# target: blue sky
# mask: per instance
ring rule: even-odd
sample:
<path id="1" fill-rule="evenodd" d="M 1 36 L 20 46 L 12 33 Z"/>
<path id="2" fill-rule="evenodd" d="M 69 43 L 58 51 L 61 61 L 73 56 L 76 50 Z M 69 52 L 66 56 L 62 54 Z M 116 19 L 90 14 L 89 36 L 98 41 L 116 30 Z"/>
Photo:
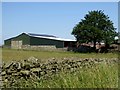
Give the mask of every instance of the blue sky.
<path id="1" fill-rule="evenodd" d="M 3 40 L 4 40 L 14 36 L 18 35 L 23 32 L 32 33 L 46 34 L 55 35 L 62 38 L 74 39 L 74 36 L 71 35 L 72 30 L 75 25 L 82 19 L 84 18 L 85 14 L 89 13 L 88 12 L 88 11 L 95 10 L 104 10 L 104 13 L 110 17 L 110 20 L 112 20 L 114 24 L 115 27 L 118 28 L 118 3 L 116 2 L 55 2 L 44 2 L 46 3 L 40 2 L 3 2 L 2 5 L 2 36 L 3 34 L 2 43 L 3 45 Z"/>

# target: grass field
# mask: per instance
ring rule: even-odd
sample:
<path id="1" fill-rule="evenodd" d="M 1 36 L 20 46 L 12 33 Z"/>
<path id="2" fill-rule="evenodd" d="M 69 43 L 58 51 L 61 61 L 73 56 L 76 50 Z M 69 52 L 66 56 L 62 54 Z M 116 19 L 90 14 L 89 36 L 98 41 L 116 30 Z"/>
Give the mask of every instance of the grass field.
<path id="1" fill-rule="evenodd" d="M 32 56 L 38 58 L 38 59 L 42 59 L 45 60 L 43 59 L 54 58 L 52 57 L 56 58 L 60 58 L 69 57 L 70 59 L 70 57 L 85 58 L 118 58 L 118 54 L 114 53 L 108 53 L 104 54 L 100 53 L 81 53 L 67 52 L 61 52 L 55 51 L 57 52 L 53 51 L 54 52 L 50 51 L 30 51 L 16 50 L 7 49 L 3 49 L 2 52 L 2 59 L 4 62 L 8 62 L 12 60 L 20 60 L 27 59 Z"/>
<path id="2" fill-rule="evenodd" d="M 118 64 L 116 63 L 107 64 L 103 62 L 97 65 L 96 65 L 92 68 L 88 68 L 82 67 L 84 68 L 78 68 L 78 71 L 77 71 L 73 73 L 69 72 L 70 73 L 60 72 L 60 73 L 55 75 L 55 76 L 48 80 L 43 79 L 37 80 L 31 81 L 33 80 L 28 80 L 26 81 L 25 79 L 17 80 L 17 82 L 15 84 L 16 87 L 23 87 L 40 88 L 117 88 L 118 86 Z M 50 58 L 70 58 L 74 57 L 75 58 L 109 58 L 107 59 L 114 58 L 118 58 L 118 54 L 116 53 L 108 53 L 104 54 L 98 53 L 79 53 L 69 52 L 47 51 L 27 51 L 19 50 L 3 49 L 2 52 L 2 59 L 5 63 L 9 63 L 10 62 L 13 60 L 17 61 L 27 59 L 32 56 L 37 58 L 41 60 L 47 60 Z M 10 87 L 9 85 L 8 87 Z"/>

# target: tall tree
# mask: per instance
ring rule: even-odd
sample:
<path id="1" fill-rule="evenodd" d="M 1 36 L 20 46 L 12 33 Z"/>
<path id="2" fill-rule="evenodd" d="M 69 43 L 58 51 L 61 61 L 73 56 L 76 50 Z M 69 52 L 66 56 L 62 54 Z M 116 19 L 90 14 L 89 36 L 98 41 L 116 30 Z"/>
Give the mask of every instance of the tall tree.
<path id="1" fill-rule="evenodd" d="M 104 11 L 99 10 L 95 11 L 96 10 L 92 11 L 89 11 L 88 14 L 85 15 L 84 19 L 80 19 L 82 20 L 73 28 L 72 35 L 74 35 L 76 37 L 77 41 L 81 43 L 94 42 L 94 47 L 96 50 L 95 46 L 96 48 L 96 42 L 99 42 L 104 41 L 106 45 L 110 44 L 114 39 L 114 38 L 117 34 L 115 30 L 116 30 L 113 25 L 113 22 L 110 20 L 109 19 L 108 15 L 106 15 L 102 12 Z"/>

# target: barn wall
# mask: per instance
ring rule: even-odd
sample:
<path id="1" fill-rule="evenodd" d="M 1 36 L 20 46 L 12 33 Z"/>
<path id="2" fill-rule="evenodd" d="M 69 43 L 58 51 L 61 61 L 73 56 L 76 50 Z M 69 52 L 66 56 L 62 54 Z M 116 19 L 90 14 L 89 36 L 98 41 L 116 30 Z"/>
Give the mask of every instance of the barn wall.
<path id="1" fill-rule="evenodd" d="M 52 46 L 56 46 L 56 48 L 62 48 L 67 47 L 70 42 L 67 42 L 55 40 L 42 38 L 32 37 L 24 33 L 23 33 L 18 36 L 8 39 L 4 41 L 5 46 L 11 46 L 11 42 L 15 42 L 12 44 L 12 46 L 16 44 L 15 43 L 20 42 L 22 42 L 22 46 L 25 45 L 25 46 L 28 45 L 33 45 L 31 46 L 40 45 L 44 45 L 48 46 L 46 45 Z M 21 47 L 21 44 L 18 44 L 17 46 L 17 43 L 15 47 L 16 47 L 20 45 Z"/>
<path id="2" fill-rule="evenodd" d="M 8 40 L 4 40 L 4 45 L 9 46 L 11 46 L 11 39 L 6 39 Z"/>
<path id="3" fill-rule="evenodd" d="M 4 44 L 7 46 L 11 46 L 11 41 L 22 41 L 22 44 L 25 45 L 29 45 L 30 43 L 30 37 L 27 35 L 23 33 L 24 34 L 19 35 L 19 36 L 8 39 L 4 41 Z"/>
<path id="4" fill-rule="evenodd" d="M 25 45 L 29 45 L 30 43 L 30 37 L 29 36 L 25 34 L 22 34 L 12 39 L 14 41 L 22 41 L 22 44 Z"/>
<path id="5" fill-rule="evenodd" d="M 45 39 L 41 38 L 31 37 L 30 40 L 30 45 L 55 45 L 57 49 L 58 48 L 63 48 L 64 46 L 64 45 L 63 41 L 59 41 L 55 40 Z"/>

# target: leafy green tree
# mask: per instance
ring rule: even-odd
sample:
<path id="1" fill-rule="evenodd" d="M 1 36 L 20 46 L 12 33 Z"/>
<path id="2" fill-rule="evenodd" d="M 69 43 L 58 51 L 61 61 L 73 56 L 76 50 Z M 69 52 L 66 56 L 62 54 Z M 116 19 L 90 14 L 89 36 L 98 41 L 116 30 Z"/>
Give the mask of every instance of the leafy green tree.
<path id="1" fill-rule="evenodd" d="M 72 35 L 74 35 L 76 37 L 77 41 L 81 43 L 94 42 L 94 47 L 96 50 L 95 45 L 96 47 L 96 42 L 99 42 L 104 41 L 106 45 L 110 44 L 114 39 L 114 38 L 117 34 L 115 30 L 116 30 L 113 25 L 113 22 L 110 20 L 109 19 L 108 15 L 106 15 L 102 12 L 104 11 L 99 10 L 95 11 L 96 10 L 92 11 L 89 11 L 88 14 L 85 15 L 84 19 L 80 19 L 82 20 L 73 28 Z"/>

